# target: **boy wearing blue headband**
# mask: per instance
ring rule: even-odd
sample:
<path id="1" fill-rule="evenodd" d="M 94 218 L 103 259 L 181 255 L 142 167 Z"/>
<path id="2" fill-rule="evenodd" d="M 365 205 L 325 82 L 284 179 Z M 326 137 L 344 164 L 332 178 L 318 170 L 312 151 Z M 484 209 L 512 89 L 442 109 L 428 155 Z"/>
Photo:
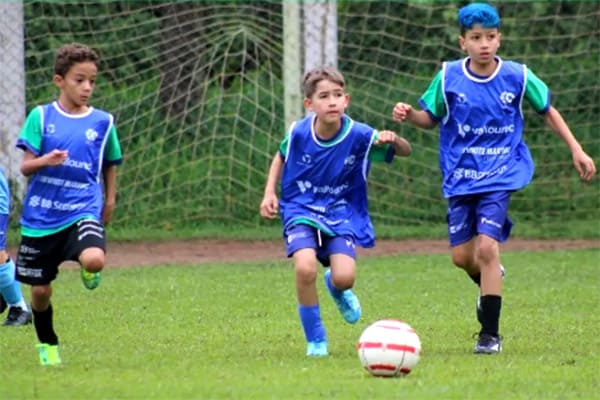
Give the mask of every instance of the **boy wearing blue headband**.
<path id="1" fill-rule="evenodd" d="M 543 117 L 546 124 L 565 142 L 571 153 L 574 165 L 583 180 L 590 181 L 596 172 L 594 161 L 585 153 L 558 111 L 550 103 L 550 92 L 545 83 L 523 64 L 500 59 L 496 54 L 501 41 L 500 19 L 494 6 L 482 3 L 474 3 L 459 9 L 458 16 L 461 32 L 458 39 L 461 49 L 467 53 L 467 58 L 445 62 L 419 101 L 422 110 L 417 110 L 407 103 L 397 103 L 393 110 L 393 118 L 398 121 L 407 121 L 420 128 L 432 128 L 440 124 L 439 158 L 443 179 L 443 193 L 448 202 L 447 222 L 453 264 L 464 270 L 480 289 L 477 305 L 477 317 L 481 326 L 474 352 L 482 354 L 495 354 L 501 351 L 499 327 L 504 269 L 500 263 L 499 243 L 508 240 L 512 225 L 508 215 L 509 200 L 513 192 L 524 187 L 531 181 L 534 170 L 533 160 L 523 138 L 524 123 L 521 106 L 524 99 Z"/>

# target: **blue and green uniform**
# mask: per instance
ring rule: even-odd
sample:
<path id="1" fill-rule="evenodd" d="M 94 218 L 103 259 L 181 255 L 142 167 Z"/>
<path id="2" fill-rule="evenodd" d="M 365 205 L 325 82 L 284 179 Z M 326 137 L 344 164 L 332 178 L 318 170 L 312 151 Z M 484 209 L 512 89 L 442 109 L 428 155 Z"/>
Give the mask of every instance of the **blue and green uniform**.
<path id="1" fill-rule="evenodd" d="M 34 108 L 28 116 L 17 142 L 17 147 L 31 152 L 36 156 L 41 156 L 55 149 L 68 151 L 68 159 L 60 165 L 43 167 L 31 177 L 27 193 L 23 203 L 23 210 L 21 220 L 22 234 L 31 237 L 39 237 L 58 232 L 83 219 L 93 219 L 100 222 L 103 205 L 102 167 L 120 164 L 123 160 L 113 116 L 106 112 L 90 107 L 86 113 L 74 115 L 67 113 L 55 102 Z"/>
<path id="2" fill-rule="evenodd" d="M 341 236 L 350 238 L 362 247 L 373 247 L 375 238 L 374 229 L 368 212 L 367 179 L 372 161 L 381 161 L 392 162 L 394 155 L 394 149 L 392 145 L 378 146 L 372 145 L 378 136 L 377 130 L 363 123 L 355 121 L 343 114 L 341 127 L 338 133 L 328 141 L 320 139 L 314 129 L 315 114 L 293 123 L 281 143 L 279 151 L 284 160 L 281 184 L 280 208 L 283 221 L 284 232 L 294 225 L 302 224 L 311 226 L 331 237 Z"/>
<path id="3" fill-rule="evenodd" d="M 541 115 L 550 109 L 550 93 L 547 85 L 523 64 L 496 57 L 497 67 L 490 76 L 478 76 L 469 69 L 470 58 L 462 59 L 445 63 L 419 101 L 422 108 L 440 124 L 439 153 L 439 164 L 443 178 L 442 191 L 448 202 L 448 231 L 451 247 L 466 242 L 477 234 L 486 234 L 501 242 L 509 237 L 512 224 L 507 214 L 511 193 L 527 185 L 531 181 L 534 171 L 534 163 L 528 148 L 523 139 L 524 124 L 522 108 L 524 99 Z"/>

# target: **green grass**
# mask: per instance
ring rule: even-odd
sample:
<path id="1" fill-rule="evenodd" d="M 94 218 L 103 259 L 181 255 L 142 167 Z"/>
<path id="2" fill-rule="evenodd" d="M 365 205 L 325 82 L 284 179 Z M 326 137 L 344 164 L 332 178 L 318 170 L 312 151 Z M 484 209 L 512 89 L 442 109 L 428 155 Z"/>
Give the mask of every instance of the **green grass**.
<path id="1" fill-rule="evenodd" d="M 505 350 L 498 356 L 473 356 L 471 335 L 478 330 L 474 316 L 476 288 L 462 273 L 450 265 L 448 256 L 415 256 L 360 259 L 356 291 L 363 305 L 363 318 L 357 325 L 345 325 L 319 279 L 322 314 L 329 335 L 330 357 L 310 360 L 304 356 L 305 344 L 297 316 L 292 268 L 286 263 L 155 267 L 105 270 L 101 287 L 91 292 L 84 289 L 75 269 L 63 269 L 54 285 L 55 327 L 61 340 L 62 367 L 39 367 L 33 327 L 0 329 L 0 399 L 395 399 L 593 399 L 600 390 L 600 316 L 600 276 L 598 272 L 600 250 L 507 253 L 502 257 L 507 270 L 501 326 Z M 417 330 L 423 345 L 422 359 L 409 377 L 396 379 L 372 378 L 361 368 L 354 345 L 367 324 L 386 317 L 404 319 Z"/>

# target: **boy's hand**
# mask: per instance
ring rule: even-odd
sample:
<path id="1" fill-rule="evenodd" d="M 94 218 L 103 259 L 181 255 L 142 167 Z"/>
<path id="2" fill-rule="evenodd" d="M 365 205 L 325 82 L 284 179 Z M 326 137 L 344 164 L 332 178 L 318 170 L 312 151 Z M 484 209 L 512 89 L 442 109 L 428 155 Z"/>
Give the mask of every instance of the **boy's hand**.
<path id="1" fill-rule="evenodd" d="M 46 165 L 51 166 L 56 166 L 62 164 L 68 157 L 68 150 L 61 150 L 55 149 L 50 152 L 44 155 L 45 161 L 46 161 Z"/>
<path id="2" fill-rule="evenodd" d="M 579 150 L 572 153 L 573 162 L 581 178 L 586 181 L 590 181 L 596 173 L 596 169 L 595 164 L 592 158 L 587 155 L 583 150 Z"/>
<path id="3" fill-rule="evenodd" d="M 277 216 L 278 212 L 278 199 L 276 195 L 271 193 L 272 194 L 265 194 L 265 195 L 260 205 L 260 215 L 265 218 L 269 219 L 273 219 Z"/>
<path id="4" fill-rule="evenodd" d="M 384 131 L 379 131 L 377 140 L 373 142 L 376 145 L 390 144 L 394 144 L 396 140 L 397 136 L 395 132 L 387 130 L 382 130 Z"/>
<path id="5" fill-rule="evenodd" d="M 412 110 L 412 106 L 406 103 L 399 102 L 394 106 L 393 111 L 393 120 L 401 122 L 405 121 Z"/>

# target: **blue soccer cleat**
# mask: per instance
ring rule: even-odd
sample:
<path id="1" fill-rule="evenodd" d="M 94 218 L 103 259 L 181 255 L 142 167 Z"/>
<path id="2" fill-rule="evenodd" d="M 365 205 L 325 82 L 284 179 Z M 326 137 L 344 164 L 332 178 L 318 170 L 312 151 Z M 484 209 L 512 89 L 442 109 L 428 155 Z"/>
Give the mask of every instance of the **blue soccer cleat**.
<path id="1" fill-rule="evenodd" d="M 326 339 L 325 341 L 318 341 L 308 342 L 307 344 L 307 348 L 306 355 L 310 357 L 320 357 L 327 356 L 328 354 L 327 343 Z"/>
<path id="2" fill-rule="evenodd" d="M 347 323 L 354 324 L 360 319 L 361 313 L 361 307 L 357 296 L 349 289 L 342 291 L 337 290 L 332 286 L 330 277 L 331 271 L 329 268 L 325 273 L 324 279 L 329 292 L 333 299 L 339 311 Z"/>

